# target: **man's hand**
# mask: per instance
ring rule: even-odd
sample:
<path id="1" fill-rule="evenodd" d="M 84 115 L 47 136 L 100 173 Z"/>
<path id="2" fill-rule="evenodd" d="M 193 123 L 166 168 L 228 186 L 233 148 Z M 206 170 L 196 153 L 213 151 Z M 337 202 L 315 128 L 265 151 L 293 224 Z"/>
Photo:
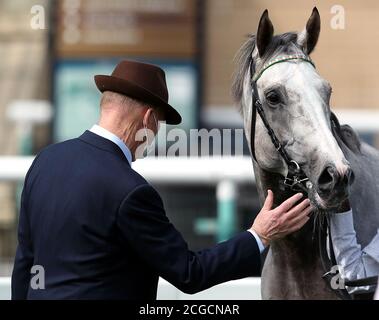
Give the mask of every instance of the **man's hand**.
<path id="1" fill-rule="evenodd" d="M 272 209 L 274 198 L 273 192 L 268 189 L 268 194 L 263 207 L 257 216 L 251 228 L 260 238 L 265 246 L 269 245 L 271 241 L 283 237 L 300 229 L 309 219 L 308 215 L 310 214 L 312 210 L 309 199 L 306 199 L 300 203 L 294 206 L 303 196 L 303 194 L 299 193 L 284 201 L 281 205 L 274 209 Z"/>

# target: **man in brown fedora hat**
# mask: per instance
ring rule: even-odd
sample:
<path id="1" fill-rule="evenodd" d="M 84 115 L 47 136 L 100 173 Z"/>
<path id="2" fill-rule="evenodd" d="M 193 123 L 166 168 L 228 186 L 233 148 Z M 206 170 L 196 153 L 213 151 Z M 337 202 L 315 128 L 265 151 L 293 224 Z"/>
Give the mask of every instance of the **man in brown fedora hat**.
<path id="1" fill-rule="evenodd" d="M 308 199 L 297 204 L 302 197 L 300 193 L 273 210 L 273 195 L 270 191 L 264 206 L 249 230 L 238 234 L 233 238 L 208 249 L 195 252 L 190 250 L 185 241 L 166 216 L 163 203 L 158 193 L 147 181 L 131 168 L 131 162 L 137 158 L 136 150 L 147 141 L 138 141 L 135 136 L 141 129 L 150 130 L 156 134 L 159 128 L 158 122 L 163 120 L 170 124 L 179 124 L 182 118 L 169 103 L 164 71 L 157 66 L 129 61 L 121 61 L 110 76 L 95 76 L 95 82 L 102 93 L 100 123 L 76 139 L 50 146 L 42 151 L 36 158 L 26 176 L 22 197 L 18 236 L 19 240 L 12 279 L 12 299 L 155 299 L 159 275 L 184 292 L 194 293 L 225 281 L 260 274 L 260 252 L 273 240 L 298 229 L 307 222 L 310 209 Z M 37 265 L 44 270 L 43 283 L 34 281 L 30 270 Z"/>

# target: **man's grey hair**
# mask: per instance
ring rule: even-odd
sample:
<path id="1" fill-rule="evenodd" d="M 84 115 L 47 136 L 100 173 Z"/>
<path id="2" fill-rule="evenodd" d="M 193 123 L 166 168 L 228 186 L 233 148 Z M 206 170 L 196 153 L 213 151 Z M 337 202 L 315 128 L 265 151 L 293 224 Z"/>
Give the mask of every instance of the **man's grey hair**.
<path id="1" fill-rule="evenodd" d="M 151 106 L 141 101 L 132 98 L 125 95 L 110 91 L 104 91 L 101 98 L 100 105 L 102 107 L 104 107 L 108 105 L 112 105 L 117 104 L 121 106 L 130 107 L 151 107 Z"/>

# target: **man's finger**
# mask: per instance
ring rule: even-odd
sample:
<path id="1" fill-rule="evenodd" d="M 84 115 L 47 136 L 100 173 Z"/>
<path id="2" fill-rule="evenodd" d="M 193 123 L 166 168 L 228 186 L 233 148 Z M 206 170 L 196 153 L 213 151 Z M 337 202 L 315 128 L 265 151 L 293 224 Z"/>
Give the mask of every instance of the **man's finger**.
<path id="1" fill-rule="evenodd" d="M 296 225 L 300 221 L 306 217 L 309 217 L 309 214 L 312 212 L 313 208 L 309 206 L 310 207 L 307 207 L 297 215 L 290 221 L 290 227 L 292 227 Z"/>
<path id="2" fill-rule="evenodd" d="M 280 215 L 281 214 L 287 213 L 285 212 L 289 211 L 303 196 L 303 194 L 302 193 L 298 193 L 285 201 L 279 206 L 274 210 Z"/>
<path id="3" fill-rule="evenodd" d="M 268 194 L 266 198 L 262 209 L 265 210 L 270 211 L 272 208 L 274 199 L 273 192 L 270 190 L 268 190 Z"/>
<path id="4" fill-rule="evenodd" d="M 290 228 L 289 227 L 288 232 L 289 234 L 299 230 L 300 229 L 308 222 L 310 218 L 308 216 L 304 216 L 306 217 L 303 217 L 300 221 Z"/>
<path id="5" fill-rule="evenodd" d="M 299 204 L 294 207 L 288 211 L 285 215 L 287 219 L 292 219 L 296 217 L 305 209 L 310 206 L 310 201 L 309 199 L 305 199 Z"/>

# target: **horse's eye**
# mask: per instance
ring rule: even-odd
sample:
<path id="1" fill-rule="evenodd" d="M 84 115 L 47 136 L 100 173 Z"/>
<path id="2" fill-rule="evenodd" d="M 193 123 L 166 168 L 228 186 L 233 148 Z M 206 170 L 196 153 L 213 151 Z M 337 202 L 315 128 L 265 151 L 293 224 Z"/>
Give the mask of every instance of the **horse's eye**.
<path id="1" fill-rule="evenodd" d="M 274 91 L 271 91 L 266 94 L 266 99 L 270 104 L 275 105 L 279 103 L 280 103 L 280 95 Z"/>

